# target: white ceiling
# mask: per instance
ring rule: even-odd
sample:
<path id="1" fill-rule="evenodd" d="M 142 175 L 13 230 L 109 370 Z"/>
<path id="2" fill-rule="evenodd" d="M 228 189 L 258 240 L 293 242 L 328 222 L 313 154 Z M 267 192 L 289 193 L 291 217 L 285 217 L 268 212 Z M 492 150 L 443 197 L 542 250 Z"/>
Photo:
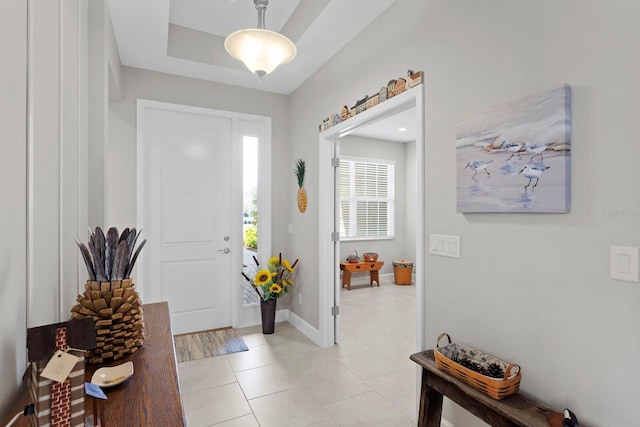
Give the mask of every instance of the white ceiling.
<path id="1" fill-rule="evenodd" d="M 223 48 L 224 39 L 228 34 L 243 28 L 257 27 L 257 13 L 253 0 L 108 0 L 111 17 L 121 63 L 133 67 L 284 94 L 290 94 L 354 37 L 396 1 L 389 0 L 270 0 L 265 16 L 266 29 L 280 32 L 290 38 L 297 46 L 298 54 L 294 60 L 279 67 L 261 82 L 238 61 L 230 57 Z M 415 111 L 411 110 L 357 130 L 354 135 L 399 142 L 415 141 Z M 398 132 L 399 127 L 407 127 L 407 132 Z"/>
<path id="2" fill-rule="evenodd" d="M 416 140 L 416 111 L 415 107 L 396 114 L 355 130 L 352 135 L 402 143 L 411 142 Z M 400 130 L 403 127 L 404 131 Z"/>
<path id="3" fill-rule="evenodd" d="M 298 53 L 294 60 L 279 67 L 261 82 L 238 61 L 227 55 L 223 46 L 224 38 L 235 30 L 257 27 L 257 13 L 253 0 L 108 0 L 111 17 L 121 61 L 123 65 L 284 94 L 289 94 L 293 91 L 392 4 L 394 0 L 271 0 L 266 10 L 265 21 L 266 29 L 280 32 L 288 37 L 296 44 Z"/>

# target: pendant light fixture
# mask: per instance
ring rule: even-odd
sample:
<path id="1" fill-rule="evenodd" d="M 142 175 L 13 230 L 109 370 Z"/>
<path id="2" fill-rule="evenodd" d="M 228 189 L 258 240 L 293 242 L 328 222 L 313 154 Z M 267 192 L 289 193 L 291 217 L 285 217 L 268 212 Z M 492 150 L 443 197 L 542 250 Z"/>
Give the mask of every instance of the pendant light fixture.
<path id="1" fill-rule="evenodd" d="M 225 39 L 224 45 L 227 52 L 233 57 L 243 62 L 249 70 L 257 75 L 260 80 L 266 75 L 272 72 L 278 65 L 286 63 L 292 60 L 296 55 L 296 48 L 293 42 L 286 37 L 276 32 L 270 31 L 265 29 L 265 12 L 268 4 L 268 0 L 253 0 L 258 13 L 258 28 L 254 29 L 245 29 L 234 32 Z"/>

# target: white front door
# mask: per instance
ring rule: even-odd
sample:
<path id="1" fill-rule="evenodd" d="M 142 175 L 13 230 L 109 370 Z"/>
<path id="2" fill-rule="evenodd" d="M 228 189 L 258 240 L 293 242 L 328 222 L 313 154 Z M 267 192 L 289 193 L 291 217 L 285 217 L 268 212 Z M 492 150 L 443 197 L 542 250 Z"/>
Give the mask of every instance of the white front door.
<path id="1" fill-rule="evenodd" d="M 145 302 L 168 301 L 173 332 L 177 334 L 231 326 L 231 290 L 232 205 L 231 201 L 232 139 L 232 118 L 196 113 L 146 108 L 141 130 L 144 134 L 141 156 L 143 189 L 142 204 L 143 232 L 148 241 L 145 249 L 143 269 Z"/>

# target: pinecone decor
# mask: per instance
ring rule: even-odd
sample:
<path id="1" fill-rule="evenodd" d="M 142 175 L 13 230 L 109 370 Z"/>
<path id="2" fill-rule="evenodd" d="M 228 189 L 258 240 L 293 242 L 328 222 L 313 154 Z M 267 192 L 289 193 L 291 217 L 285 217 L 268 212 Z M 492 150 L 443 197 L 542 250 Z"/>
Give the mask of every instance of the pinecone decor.
<path id="1" fill-rule="evenodd" d="M 303 187 L 305 171 L 305 161 L 301 159 L 297 159 L 295 168 L 294 173 L 296 176 L 299 187 L 297 191 L 297 202 L 298 208 L 301 213 L 305 212 L 307 208 L 307 197 L 306 192 Z"/>
<path id="2" fill-rule="evenodd" d="M 120 236 L 115 226 L 109 229 L 106 236 L 98 226 L 89 238 L 88 247 L 76 241 L 86 265 L 90 280 L 86 283 L 83 295 L 78 295 L 76 305 L 71 308 L 71 319 L 91 318 L 95 321 L 97 348 L 90 351 L 87 357 L 89 363 L 101 363 L 111 359 L 116 360 L 136 351 L 143 343 L 143 333 L 144 325 L 142 304 L 133 282 L 129 277 L 138 256 L 146 241 L 142 241 L 134 253 L 135 244 L 140 233 L 133 229 L 126 228 Z"/>
<path id="3" fill-rule="evenodd" d="M 505 373 L 501 365 L 497 363 L 493 362 L 488 365 L 488 366 L 486 370 L 486 375 L 493 378 L 499 379 L 503 379 L 505 374 Z"/>
<path id="4" fill-rule="evenodd" d="M 490 363 L 485 367 L 480 363 L 468 358 L 465 356 L 460 357 L 456 353 L 452 358 L 453 361 L 457 363 L 466 368 L 483 375 L 497 379 L 503 379 L 505 374 L 503 367 L 498 363 L 494 362 Z"/>
<path id="5" fill-rule="evenodd" d="M 478 363 L 472 360 L 465 357 L 463 357 L 457 362 L 461 365 L 469 369 L 479 373 L 482 373 L 482 366 Z"/>

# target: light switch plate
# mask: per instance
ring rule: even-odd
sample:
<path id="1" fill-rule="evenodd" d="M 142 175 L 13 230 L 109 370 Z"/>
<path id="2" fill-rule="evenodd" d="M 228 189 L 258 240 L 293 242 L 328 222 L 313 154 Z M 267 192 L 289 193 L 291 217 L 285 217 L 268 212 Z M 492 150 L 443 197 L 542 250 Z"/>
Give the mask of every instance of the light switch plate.
<path id="1" fill-rule="evenodd" d="M 638 249 L 637 247 L 629 247 L 611 246 L 611 255 L 610 262 L 611 278 L 614 279 L 635 282 L 639 282 Z"/>
<path id="2" fill-rule="evenodd" d="M 434 234 L 430 234 L 430 253 L 434 255 L 444 256 L 449 257 L 456 258 L 460 258 L 460 236 L 454 236 Z"/>

